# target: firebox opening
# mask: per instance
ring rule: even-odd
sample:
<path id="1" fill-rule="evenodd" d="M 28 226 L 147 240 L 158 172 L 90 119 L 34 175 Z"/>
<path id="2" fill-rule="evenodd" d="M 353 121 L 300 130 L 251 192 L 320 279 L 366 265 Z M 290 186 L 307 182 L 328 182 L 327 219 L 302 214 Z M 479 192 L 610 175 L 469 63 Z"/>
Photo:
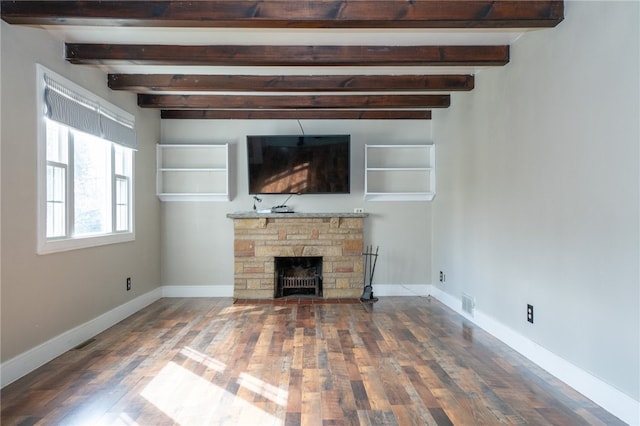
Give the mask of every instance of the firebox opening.
<path id="1" fill-rule="evenodd" d="M 306 295 L 322 297 L 322 257 L 275 257 L 275 298 L 297 295 Z"/>

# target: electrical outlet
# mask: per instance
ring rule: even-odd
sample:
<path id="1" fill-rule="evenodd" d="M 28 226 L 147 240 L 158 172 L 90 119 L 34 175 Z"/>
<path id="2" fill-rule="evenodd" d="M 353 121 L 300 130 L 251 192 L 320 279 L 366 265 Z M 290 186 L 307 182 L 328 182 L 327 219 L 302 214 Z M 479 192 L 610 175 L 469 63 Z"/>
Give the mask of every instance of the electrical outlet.
<path id="1" fill-rule="evenodd" d="M 534 323 L 534 316 L 533 305 L 529 304 L 527 304 L 527 321 L 531 323 Z"/>
<path id="2" fill-rule="evenodd" d="M 442 284 L 443 283 L 446 281 L 446 276 L 443 271 L 440 271 L 439 274 L 439 280 Z"/>
<path id="3" fill-rule="evenodd" d="M 132 286 L 131 278 L 129 277 L 127 277 L 126 280 L 126 290 L 129 291 L 131 290 Z"/>
<path id="4" fill-rule="evenodd" d="M 364 209 L 362 208 L 354 208 L 354 213 L 364 213 Z"/>

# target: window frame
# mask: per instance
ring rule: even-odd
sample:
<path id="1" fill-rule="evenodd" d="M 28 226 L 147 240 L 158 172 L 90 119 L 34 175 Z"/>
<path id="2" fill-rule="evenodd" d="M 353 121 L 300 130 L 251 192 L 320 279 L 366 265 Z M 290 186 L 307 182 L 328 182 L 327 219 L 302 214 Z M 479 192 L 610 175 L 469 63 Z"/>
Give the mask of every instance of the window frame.
<path id="1" fill-rule="evenodd" d="M 134 204 L 133 193 L 134 181 L 133 168 L 135 162 L 133 152 L 130 158 L 129 164 L 123 164 L 123 168 L 128 168 L 124 174 L 118 172 L 116 164 L 118 160 L 118 147 L 113 143 L 111 149 L 112 156 L 111 171 L 112 201 L 111 205 L 112 211 L 112 234 L 118 234 L 127 233 L 133 226 L 133 208 Z M 119 201 L 119 184 L 120 180 L 126 182 L 125 188 L 127 192 L 126 197 L 127 215 L 126 219 L 128 225 L 126 230 L 119 230 L 118 226 L 119 220 L 119 211 L 118 207 L 122 205 Z"/>
<path id="2" fill-rule="evenodd" d="M 37 254 L 46 254 L 126 242 L 135 241 L 135 149 L 122 145 L 126 149 L 131 149 L 131 159 L 128 179 L 129 229 L 125 231 L 116 231 L 116 218 L 112 215 L 117 212 L 115 183 L 120 176 L 115 174 L 115 145 L 121 145 L 111 141 L 111 194 L 112 232 L 94 235 L 78 236 L 73 236 L 73 193 L 69 192 L 69 180 L 73 178 L 73 136 L 70 136 L 66 169 L 66 177 L 67 181 L 65 199 L 68 206 L 65 210 L 66 220 L 66 235 L 61 237 L 47 237 L 47 168 L 49 164 L 47 157 L 46 105 L 44 100 L 45 74 L 53 77 L 70 89 L 81 95 L 93 100 L 125 117 L 134 117 L 130 114 L 111 104 L 85 89 L 41 65 L 37 64 L 36 81 L 37 178 Z"/>

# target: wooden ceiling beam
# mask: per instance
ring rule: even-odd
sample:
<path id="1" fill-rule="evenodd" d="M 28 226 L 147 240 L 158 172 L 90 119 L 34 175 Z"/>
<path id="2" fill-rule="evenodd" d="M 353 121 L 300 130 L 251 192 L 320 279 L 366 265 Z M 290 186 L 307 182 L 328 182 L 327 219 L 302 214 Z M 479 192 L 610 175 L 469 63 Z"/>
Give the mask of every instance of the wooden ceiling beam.
<path id="1" fill-rule="evenodd" d="M 235 66 L 475 66 L 502 66 L 509 62 L 509 45 L 494 46 L 433 46 L 429 45 L 413 46 L 342 46 L 226 45 L 191 46 L 169 45 L 127 45 L 66 43 L 66 59 L 73 64 L 127 64 Z"/>
<path id="2" fill-rule="evenodd" d="M 451 1 L 411 0 L 309 0 L 302 1 L 282 0 L 259 1 L 255 0 L 139 1 L 30 1 L 3 0 L 0 7 L 2 19 L 11 24 L 45 25 L 82 25 L 163 27 L 220 27 L 243 28 L 503 28 L 554 27 L 564 19 L 564 0 L 455 0 Z"/>
<path id="3" fill-rule="evenodd" d="M 387 119 L 396 120 L 410 119 L 417 120 L 430 120 L 432 115 L 430 110 L 331 110 L 324 109 L 302 110 L 261 110 L 257 109 L 247 110 L 218 110 L 161 110 L 161 119 L 219 119 L 223 120 L 230 119 L 327 119 L 335 120 L 348 119 L 364 120 L 368 119 L 383 120 Z"/>
<path id="4" fill-rule="evenodd" d="M 293 92 L 312 91 L 320 92 L 327 91 L 454 91 L 471 91 L 474 87 L 474 75 L 316 75 L 308 76 L 286 75 L 267 76 L 247 75 L 195 75 L 173 74 L 108 74 L 108 86 L 113 90 L 122 90 L 135 91 L 139 93 L 152 92 L 199 91 L 245 91 L 266 92 L 289 91 Z"/>
<path id="5" fill-rule="evenodd" d="M 450 106 L 450 95 L 317 95 L 279 96 L 257 95 L 174 95 L 138 94 L 138 106 L 148 108 L 173 109 L 308 109 L 312 108 L 329 109 L 381 109 L 404 108 L 416 109 L 439 108 L 445 108 Z"/>

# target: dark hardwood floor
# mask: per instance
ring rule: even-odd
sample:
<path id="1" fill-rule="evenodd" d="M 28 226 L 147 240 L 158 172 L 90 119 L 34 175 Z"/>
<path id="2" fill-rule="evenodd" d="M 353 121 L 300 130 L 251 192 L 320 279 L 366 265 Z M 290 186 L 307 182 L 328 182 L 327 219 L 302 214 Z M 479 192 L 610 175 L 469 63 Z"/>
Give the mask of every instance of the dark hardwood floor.
<path id="1" fill-rule="evenodd" d="M 344 303 L 233 304 L 232 299 L 162 299 L 102 333 L 84 345 L 66 353 L 2 390 L 1 425 L 173 425 L 485 425 L 510 424 L 559 425 L 622 425 L 619 420 L 435 300 L 430 298 L 386 297 L 374 304 Z"/>

